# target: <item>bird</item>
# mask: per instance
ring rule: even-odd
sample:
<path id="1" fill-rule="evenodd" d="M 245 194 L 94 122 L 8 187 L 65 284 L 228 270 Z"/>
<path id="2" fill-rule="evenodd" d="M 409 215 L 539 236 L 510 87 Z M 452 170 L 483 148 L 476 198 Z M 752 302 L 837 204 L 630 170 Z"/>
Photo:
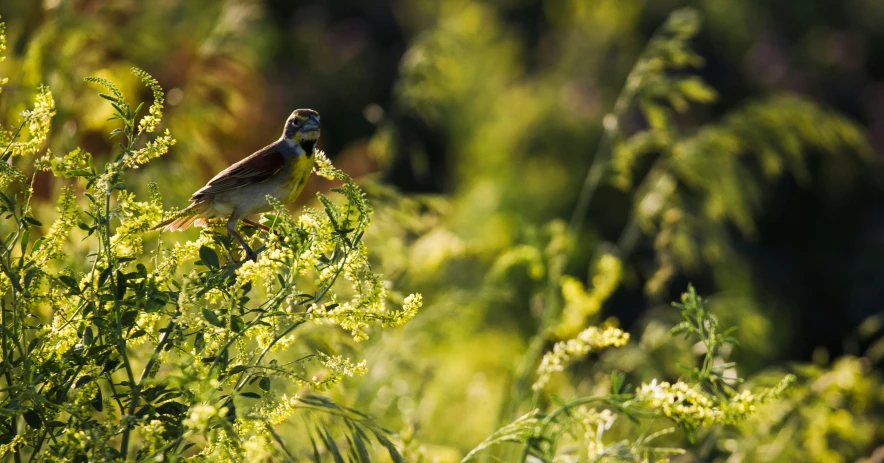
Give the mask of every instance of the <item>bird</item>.
<path id="1" fill-rule="evenodd" d="M 208 220 L 215 218 L 226 218 L 226 229 L 242 246 L 248 259 L 257 262 L 257 255 L 235 228 L 240 221 L 266 230 L 270 229 L 248 219 L 249 215 L 270 211 L 272 207 L 265 198 L 270 195 L 285 205 L 294 201 L 303 190 L 314 163 L 314 151 L 320 135 L 320 115 L 312 109 L 296 109 L 286 120 L 282 135 L 279 139 L 220 172 L 190 197 L 191 203 L 186 209 L 154 226 L 151 230 L 183 230 L 192 225 L 204 226 Z"/>

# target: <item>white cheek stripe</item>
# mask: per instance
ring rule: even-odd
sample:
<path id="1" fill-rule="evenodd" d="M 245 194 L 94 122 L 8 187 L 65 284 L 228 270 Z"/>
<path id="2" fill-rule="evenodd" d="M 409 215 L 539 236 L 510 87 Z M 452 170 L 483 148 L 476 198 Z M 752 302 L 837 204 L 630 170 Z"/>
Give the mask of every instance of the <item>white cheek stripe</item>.
<path id="1" fill-rule="evenodd" d="M 296 146 L 296 142 L 292 139 L 286 138 L 285 141 L 290 148 L 294 148 Z"/>

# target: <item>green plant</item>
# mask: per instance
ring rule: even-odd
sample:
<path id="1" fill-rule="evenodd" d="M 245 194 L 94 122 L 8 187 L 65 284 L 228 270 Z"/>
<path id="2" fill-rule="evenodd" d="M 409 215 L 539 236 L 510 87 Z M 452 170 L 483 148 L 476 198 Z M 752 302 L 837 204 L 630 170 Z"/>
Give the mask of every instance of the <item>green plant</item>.
<path id="1" fill-rule="evenodd" d="M 689 287 L 681 302 L 673 305 L 680 310 L 683 321 L 671 329 L 671 335 L 692 339 L 702 344 L 704 353 L 699 366 L 683 366 L 688 376 L 672 383 L 655 379 L 632 390 L 625 382 L 625 376 L 615 371 L 611 377 L 611 390 L 605 394 L 567 399 L 549 395 L 550 407 L 529 412 L 491 435 L 464 458 L 464 462 L 475 460 L 488 447 L 506 443 L 522 443 L 521 462 L 533 456 L 535 461 L 666 461 L 669 456 L 686 452 L 677 446 L 657 443 L 680 427 L 691 440 L 700 429 L 723 424 L 732 425 L 744 422 L 761 405 L 781 396 L 795 380 L 794 375 L 785 375 L 775 387 L 756 392 L 736 389 L 743 379 L 730 372 L 736 365 L 720 361 L 722 348 L 736 341 L 730 335 L 733 329 L 722 330 L 716 318 L 709 312 L 706 302 L 697 295 L 693 287 Z M 630 335 L 614 327 L 603 329 L 589 327 L 573 339 L 558 343 L 544 357 L 536 373 L 535 391 L 543 392 L 552 374 L 562 370 L 588 353 L 612 346 L 616 347 L 625 345 Z M 624 433 L 628 438 L 617 440 L 608 437 L 618 419 L 633 429 Z"/>
<path id="2" fill-rule="evenodd" d="M 24 113 L 18 131 L 3 134 L 1 211 L 4 236 L 0 256 L 2 303 L 0 385 L 0 449 L 5 457 L 20 461 L 176 460 L 186 458 L 232 461 L 260 458 L 298 459 L 310 456 L 321 462 L 327 456 L 367 462 L 374 442 L 394 460 L 401 460 L 393 435 L 366 415 L 311 394 L 334 387 L 345 377 L 366 373 L 367 365 L 339 353 L 351 344 L 337 335 L 337 325 L 357 341 L 368 338 L 371 323 L 397 327 L 415 315 L 422 302 L 419 294 L 404 298 L 401 310 L 390 310 L 385 283 L 372 271 L 363 239 L 372 211 L 358 186 L 317 151 L 317 174 L 340 182 L 337 201 L 319 193 L 320 209 L 308 209 L 298 218 L 274 201 L 275 211 L 261 218 L 273 231 L 263 236 L 258 262 L 240 262 L 229 236 L 220 229 L 207 227 L 195 241 L 178 241 L 169 249 L 160 242 L 148 250 L 145 233 L 164 216 L 159 188 L 150 184 L 150 198 L 139 202 L 125 181 L 138 182 L 132 171 L 165 153 L 176 143 L 168 130 L 156 135 L 163 116 L 164 94 L 156 80 L 139 68 L 132 71 L 153 93 L 153 102 L 143 117 L 141 104 L 133 108 L 113 82 L 99 78 L 86 79 L 109 90 L 99 96 L 112 104 L 118 152 L 101 168 L 91 154 L 79 148 L 59 158 L 47 151 L 32 170 L 23 158 L 36 154 L 47 137 L 54 106 L 50 91 L 41 87 L 34 110 Z M 56 177 L 72 179 L 58 199 L 58 216 L 46 232 L 30 207 L 33 180 L 38 170 L 50 170 Z M 307 421 L 303 440 L 287 442 L 276 429 L 299 412 Z M 81 241 L 86 256 L 68 255 L 69 240 Z"/>
<path id="3" fill-rule="evenodd" d="M 813 160 L 836 155 L 838 162 L 864 164 L 872 160 L 862 127 L 839 114 L 797 95 L 779 94 L 744 103 L 714 121 L 707 117 L 723 108 L 702 108 L 718 101 L 718 92 L 693 72 L 705 62 L 689 43 L 700 29 L 700 14 L 690 7 L 674 11 L 639 52 L 607 114 L 594 120 L 586 106 L 607 106 L 604 80 L 610 76 L 608 61 L 628 50 L 631 36 L 606 38 L 617 44 L 588 54 L 581 44 L 619 31 L 605 29 L 604 20 L 630 16 L 637 4 L 562 2 L 548 19 L 561 21 L 551 41 L 559 51 L 535 57 L 545 65 L 524 64 L 527 45 L 516 27 L 509 27 L 500 8 L 466 0 L 439 7 L 440 20 L 416 41 L 404 60 L 400 91 L 401 107 L 414 117 L 447 133 L 449 156 L 462 162 L 461 182 L 453 194 L 451 218 L 428 233 L 449 256 L 433 267 L 433 276 L 446 272 L 485 277 L 461 282 L 457 292 L 444 287 L 424 291 L 432 311 L 456 312 L 461 305 L 483 313 L 461 331 L 485 334 L 495 328 L 513 352 L 524 352 L 520 360 L 480 358 L 484 382 L 469 383 L 489 396 L 502 417 L 490 441 L 517 439 L 526 444 L 523 456 L 584 462 L 588 454 L 557 454 L 556 432 L 575 431 L 566 424 L 548 433 L 535 429 L 538 409 L 550 414 L 550 400 L 573 412 L 551 393 L 591 398 L 607 381 L 596 376 L 590 361 L 560 381 L 545 379 L 568 357 L 578 357 L 601 346 L 621 344 L 622 333 L 586 326 L 599 323 L 614 292 L 629 294 L 640 284 L 652 302 L 668 292 L 674 276 L 707 278 L 742 298 L 733 311 L 720 311 L 722 319 L 739 327 L 747 343 L 743 351 L 762 351 L 776 342 L 766 314 L 753 301 L 752 277 L 733 243 L 752 239 L 767 188 L 787 174 L 806 185 Z M 673 343 L 660 341 L 668 348 L 665 359 L 651 357 L 645 345 L 628 348 L 634 369 L 667 377 L 677 363 L 670 355 L 688 355 Z M 585 143 L 595 140 L 594 127 L 602 127 L 601 140 L 585 161 L 590 165 L 573 210 L 556 210 L 552 205 L 567 206 L 578 186 L 570 182 L 576 157 L 583 156 Z M 615 431 L 638 456 L 648 433 Z M 456 441 L 435 427 L 424 426 L 437 440 L 454 445 L 472 444 L 467 435 Z M 513 458 L 508 449 L 495 449 L 480 455 L 488 460 Z M 593 59 L 605 62 L 591 75 L 579 75 Z M 674 448 L 689 448 L 677 437 L 668 437 Z M 446 404 L 457 401 L 456 394 L 442 391 Z M 591 229 L 583 224 L 597 213 L 600 217 Z M 543 357 L 550 345 L 561 356 Z M 451 334 L 452 345 L 470 336 Z M 407 358 L 429 371 L 434 365 Z M 570 214 L 569 222 L 554 218 Z M 648 361 L 638 366 L 635 357 Z"/>

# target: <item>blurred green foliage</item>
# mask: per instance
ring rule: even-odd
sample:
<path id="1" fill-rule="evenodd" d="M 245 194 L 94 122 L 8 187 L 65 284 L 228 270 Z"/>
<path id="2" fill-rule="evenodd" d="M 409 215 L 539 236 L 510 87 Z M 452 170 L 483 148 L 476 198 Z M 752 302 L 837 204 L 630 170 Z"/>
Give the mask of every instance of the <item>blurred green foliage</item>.
<path id="1" fill-rule="evenodd" d="M 48 148 L 62 154 L 80 145 L 99 157 L 109 154 L 107 107 L 95 104 L 81 79 L 90 74 L 112 79 L 129 95 L 141 91 L 129 67 L 146 68 L 167 90 L 166 123 L 179 141 L 170 154 L 145 168 L 133 189 L 144 195 L 149 181 L 160 183 L 166 207 L 179 204 L 215 170 L 276 138 L 280 122 L 294 107 L 312 107 L 323 114 L 323 145 L 341 168 L 360 179 L 377 207 L 367 238 L 378 270 L 399 289 L 424 293 L 425 310 L 401 330 L 383 332 L 361 345 L 370 373 L 335 392 L 336 401 L 363 410 L 399 432 L 411 460 L 457 461 L 487 436 L 531 409 L 531 377 L 545 350 L 592 324 L 620 325 L 632 334 L 632 343 L 576 363 L 549 385 L 556 395 L 575 398 L 609 390 L 611 370 L 623 371 L 629 382 L 675 381 L 698 352 L 668 340 L 673 312 L 659 308 L 694 280 L 724 326 L 736 326 L 740 345 L 727 348 L 751 386 L 769 386 L 786 371 L 799 377 L 787 399 L 764 407 L 747 424 L 699 433 L 695 444 L 673 435 L 673 445 L 687 445 L 696 459 L 723 461 L 850 461 L 871 456 L 884 437 L 880 303 L 884 295 L 880 157 L 875 151 L 884 141 L 884 50 L 884 3 L 867 0 L 839 2 L 574 0 L 312 2 L 202 1 L 127 2 L 11 0 L 0 5 L 11 45 L 0 74 L 11 78 L 0 97 L 0 122 L 9 128 L 41 83 L 51 86 L 58 106 Z M 37 198 L 49 199 L 64 185 L 37 176 Z M 687 2 L 697 11 L 676 16 L 674 30 L 659 29 L 669 15 Z M 35 209 L 50 213 L 54 204 L 35 202 Z M 328 184 L 313 181 L 308 189 L 326 189 Z"/>

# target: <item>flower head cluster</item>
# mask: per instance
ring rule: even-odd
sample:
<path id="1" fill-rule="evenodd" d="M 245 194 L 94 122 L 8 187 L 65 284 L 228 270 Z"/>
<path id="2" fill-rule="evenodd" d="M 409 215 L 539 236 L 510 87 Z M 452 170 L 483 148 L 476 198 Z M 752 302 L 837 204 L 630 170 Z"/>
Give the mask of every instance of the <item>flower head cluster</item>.
<path id="1" fill-rule="evenodd" d="M 305 209 L 304 213 L 298 218 L 297 225 L 307 235 L 308 245 L 303 248 L 298 257 L 298 267 L 300 275 L 304 275 L 311 270 L 319 266 L 322 256 L 326 255 L 334 251 L 336 243 L 334 239 L 334 230 L 327 216 L 314 209 Z"/>
<path id="2" fill-rule="evenodd" d="M 367 362 L 364 360 L 358 363 L 354 364 L 351 360 L 339 355 L 334 357 L 320 352 L 320 362 L 327 371 L 322 378 L 314 377 L 309 384 L 312 389 L 318 391 L 323 391 L 337 384 L 346 377 L 361 376 L 367 373 Z"/>
<path id="3" fill-rule="evenodd" d="M 645 404 L 648 408 L 661 411 L 664 415 L 684 426 L 694 428 L 716 424 L 733 424 L 743 421 L 756 411 L 756 407 L 782 395 L 796 377 L 788 374 L 778 385 L 758 393 L 744 390 L 728 398 L 705 392 L 700 385 L 693 385 L 680 381 L 673 384 L 654 380 L 649 384 L 642 384 L 636 391 L 636 401 Z"/>
<path id="4" fill-rule="evenodd" d="M 659 410 L 666 416 L 678 422 L 692 427 L 707 426 L 724 421 L 724 414 L 718 406 L 718 402 L 714 397 L 704 393 L 698 385 L 693 385 L 680 381 L 673 384 L 653 380 L 650 384 L 644 383 L 637 389 L 636 400 L 645 403 L 649 408 Z"/>
<path id="5" fill-rule="evenodd" d="M 586 318 L 597 313 L 601 307 L 602 303 L 609 297 L 618 286 L 621 278 L 622 270 L 622 263 L 618 258 L 610 254 L 604 254 L 597 260 L 592 278 L 592 290 L 587 292 L 582 282 L 570 276 L 564 276 L 561 281 L 561 290 L 565 305 L 563 309 L 562 318 L 554 332 L 560 338 L 567 338 L 572 336 L 586 324 Z"/>
<path id="6" fill-rule="evenodd" d="M 605 446 L 603 442 L 603 436 L 606 431 L 610 430 L 618 416 L 608 409 L 603 409 L 600 411 L 593 407 L 579 406 L 572 413 L 573 419 L 579 424 L 579 428 L 583 430 L 583 436 L 581 436 L 584 443 L 590 460 L 597 458 L 601 458 L 605 453 Z"/>
<path id="7" fill-rule="evenodd" d="M 380 321 L 383 326 L 400 326 L 415 315 L 422 302 L 420 295 L 407 296 L 402 310 L 392 311 L 386 307 L 387 293 L 387 283 L 377 274 L 372 271 L 366 246 L 362 241 L 355 243 L 340 238 L 340 234 L 336 229 L 342 221 L 342 215 L 363 218 L 368 205 L 359 203 L 365 199 L 358 195 L 353 195 L 349 198 L 358 204 L 347 204 L 350 211 L 346 213 L 327 199 L 323 202 L 327 209 L 325 213 L 309 208 L 298 218 L 297 227 L 301 235 L 306 237 L 296 261 L 299 275 L 316 274 L 315 284 L 329 292 L 330 302 L 315 303 L 308 307 L 307 315 L 311 320 L 333 323 L 350 332 L 356 341 L 368 338 L 367 330 L 372 323 Z M 328 173 L 336 178 L 346 177 L 329 163 L 325 168 L 332 170 Z M 351 283 L 349 291 L 344 292 L 340 284 L 336 284 L 339 277 Z M 329 257 L 334 255 L 341 256 L 335 262 Z M 251 266 L 244 265 L 245 271 L 249 271 Z M 359 225 L 365 226 L 367 220 Z"/>
<path id="8" fill-rule="evenodd" d="M 172 138 L 168 128 L 163 134 L 146 143 L 143 148 L 126 153 L 122 160 L 123 166 L 129 168 L 137 169 L 139 166 L 147 163 L 153 159 L 157 158 L 167 153 L 170 147 L 176 144 L 176 140 Z"/>
<path id="9" fill-rule="evenodd" d="M 165 441 L 165 437 L 162 435 L 166 432 L 166 428 L 162 420 L 151 420 L 140 427 L 140 434 L 147 448 L 153 451 L 161 449 Z"/>
<path id="10" fill-rule="evenodd" d="M 3 54 L 6 48 L 5 22 L 0 22 L 0 62 L 4 61 L 6 57 Z M 8 78 L 0 78 L 0 86 L 4 85 L 8 82 Z M 0 88 L 0 92 L 2 92 L 2 88 Z"/>
<path id="11" fill-rule="evenodd" d="M 8 147 L 13 156 L 19 156 L 37 153 L 47 138 L 50 129 L 52 117 L 55 115 L 55 103 L 51 92 L 47 86 L 41 86 L 38 93 L 35 98 L 33 109 L 24 111 L 21 114 L 28 134 L 28 138 L 20 141 L 15 141 Z"/>
<path id="12" fill-rule="evenodd" d="M 116 234 L 111 238 L 111 242 L 118 254 L 122 256 L 133 257 L 142 254 L 142 232 L 146 231 L 154 224 L 162 219 L 162 205 L 157 201 L 138 202 L 134 200 L 134 194 L 126 191 L 121 191 L 118 196 L 117 203 L 117 212 L 123 222 L 116 228 Z"/>
<path id="13" fill-rule="evenodd" d="M 263 285 L 266 292 L 270 293 L 277 282 L 277 276 L 283 271 L 285 266 L 289 264 L 293 261 L 293 252 L 289 247 L 272 246 L 260 255 L 258 261 L 245 261 L 236 271 L 239 281 L 243 283 L 247 282 Z M 268 242 L 273 242 L 276 237 L 274 235 L 268 238 Z"/>
<path id="14" fill-rule="evenodd" d="M 22 185 L 27 185 L 27 179 L 21 171 L 14 166 L 6 162 L 0 164 L 0 188 L 4 187 L 7 185 L 17 182 Z M 4 140 L 4 134 L 2 129 L 0 129 L 0 147 L 7 146 L 8 142 Z"/>
<path id="15" fill-rule="evenodd" d="M 58 217 L 43 240 L 40 246 L 32 257 L 37 262 L 43 263 L 50 259 L 56 259 L 65 255 L 62 248 L 70 233 L 77 222 L 77 217 L 79 210 L 76 205 L 73 191 L 71 187 L 64 187 L 59 198 L 57 207 Z"/>
<path id="16" fill-rule="evenodd" d="M 314 168 L 313 172 L 319 176 L 331 180 L 338 177 L 337 170 L 332 164 L 326 155 L 323 150 L 316 150 L 314 156 Z"/>
<path id="17" fill-rule="evenodd" d="M 217 407 L 207 403 L 195 405 L 191 408 L 187 417 L 182 422 L 185 428 L 200 433 L 204 433 L 211 423 L 218 419 L 222 419 L 228 412 L 227 407 Z"/>
<path id="18" fill-rule="evenodd" d="M 409 295 L 404 299 L 401 311 L 397 312 L 395 316 L 388 319 L 384 320 L 384 326 L 391 326 L 393 327 L 400 326 L 415 316 L 417 312 L 423 305 L 422 294 L 418 293 L 414 293 Z"/>
<path id="19" fill-rule="evenodd" d="M 143 117 L 139 124 L 139 130 L 151 133 L 155 130 L 163 115 L 162 111 L 164 102 L 164 93 L 157 80 L 145 71 L 133 67 L 132 72 L 141 79 L 144 84 L 152 90 L 154 101 L 149 108 L 149 114 Z"/>
<path id="20" fill-rule="evenodd" d="M 527 266 L 528 274 L 533 280 L 538 280 L 543 277 L 545 270 L 542 253 L 538 248 L 527 245 L 519 245 L 505 251 L 495 262 L 490 271 L 491 278 L 501 278 L 511 269 L 517 266 Z"/>
<path id="21" fill-rule="evenodd" d="M 26 444 L 25 436 L 21 434 L 17 434 L 8 442 L 0 445 L 0 452 L 4 455 L 8 455 L 12 453 L 15 453 L 17 448 Z M 2 26 L 1 22 L 0 26 Z"/>
<path id="22" fill-rule="evenodd" d="M 59 177 L 72 177 L 82 172 L 89 167 L 89 162 L 92 155 L 79 147 L 60 157 L 53 157 L 51 152 L 49 151 L 36 162 L 36 167 L 40 170 L 51 170 L 53 174 Z"/>
<path id="23" fill-rule="evenodd" d="M 617 347 L 625 345 L 629 338 L 629 334 L 617 328 L 611 327 L 601 330 L 596 327 L 590 327 L 579 333 L 576 338 L 566 341 L 556 343 L 552 351 L 545 354 L 537 370 L 537 379 L 532 388 L 538 391 L 547 385 L 553 373 L 562 371 L 576 358 L 582 357 L 593 351 L 612 346 Z"/>
<path id="24" fill-rule="evenodd" d="M 343 329 L 350 332 L 356 342 L 369 338 L 367 331 L 371 323 L 379 321 L 384 327 L 393 327 L 402 325 L 415 316 L 422 304 L 422 296 L 418 294 L 411 294 L 404 299 L 402 310 L 394 311 L 386 310 L 383 299 L 376 299 L 371 302 L 358 306 L 356 301 L 360 296 L 355 296 L 354 300 L 338 303 L 336 296 L 332 297 L 332 302 L 325 304 L 312 304 L 308 309 L 309 318 L 317 321 L 324 320 L 337 325 Z"/>

